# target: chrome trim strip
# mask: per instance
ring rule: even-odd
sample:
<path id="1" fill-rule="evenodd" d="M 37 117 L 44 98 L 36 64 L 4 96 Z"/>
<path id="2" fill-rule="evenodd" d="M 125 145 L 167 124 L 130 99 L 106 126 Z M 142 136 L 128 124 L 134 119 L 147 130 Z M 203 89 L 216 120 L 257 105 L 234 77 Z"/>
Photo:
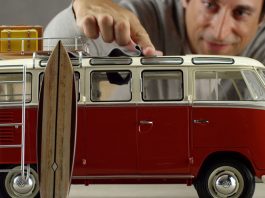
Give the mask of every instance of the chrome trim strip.
<path id="1" fill-rule="evenodd" d="M 23 146 L 20 144 L 18 145 L 0 145 L 0 148 L 20 148 Z"/>
<path id="2" fill-rule="evenodd" d="M 1 65 L 1 69 L 10 69 L 10 67 L 17 69 L 18 68 L 22 68 L 25 66 L 23 65 L 8 65 L 4 64 L 6 65 Z M 2 40 L 1 37 L 0 40 Z"/>
<path id="3" fill-rule="evenodd" d="M 19 105 L 1 105 L 0 103 L 0 109 L 2 109 L 9 108 L 7 109 L 14 108 L 21 108 L 21 104 Z M 26 105 L 26 109 L 33 108 L 38 108 L 38 104 L 36 103 L 30 102 L 32 103 L 27 103 Z"/>
<path id="4" fill-rule="evenodd" d="M 258 102 L 255 104 L 253 104 L 255 102 L 250 103 L 250 102 L 243 103 L 237 102 L 232 103 L 216 102 L 213 103 L 208 101 L 209 102 L 193 102 L 192 107 L 196 108 L 197 107 L 209 107 L 226 108 L 243 108 L 248 109 L 246 108 L 254 109 L 258 109 L 265 110 L 265 102 Z"/>
<path id="5" fill-rule="evenodd" d="M 13 169 L 0 169 L 0 173 L 8 172 L 12 170 Z M 20 169 L 17 171 L 20 172 Z"/>
<path id="6" fill-rule="evenodd" d="M 0 84 L 11 83 L 23 83 L 25 81 L 0 81 Z"/>
<path id="7" fill-rule="evenodd" d="M 181 106 L 185 107 L 190 106 L 189 102 L 185 100 L 186 101 L 170 101 L 160 102 L 162 101 L 158 102 L 142 102 L 136 103 L 138 107 L 139 106 L 144 106 L 142 107 L 149 106 Z"/>
<path id="8" fill-rule="evenodd" d="M 22 123 L 7 123 L 3 124 L 0 124 L 0 127 L 4 127 L 13 126 L 17 128 L 19 127 L 17 126 L 22 126 Z"/>
<path id="9" fill-rule="evenodd" d="M 0 106 L 7 106 L 7 105 L 11 106 L 16 105 L 16 106 L 20 106 L 24 103 L 20 102 L 2 102 L 2 100 Z"/>
<path id="10" fill-rule="evenodd" d="M 102 176 L 74 176 L 71 178 L 76 179 L 91 179 L 95 180 L 106 179 L 192 179 L 195 177 L 192 175 L 106 175 Z"/>
<path id="11" fill-rule="evenodd" d="M 83 104 L 82 106 L 87 107 L 93 108 L 93 107 L 97 108 L 95 107 L 110 107 L 114 108 L 123 107 L 134 107 L 138 104 L 134 103 L 115 103 L 112 102 L 108 103 L 92 103 L 94 104 L 89 103 Z M 78 107 L 81 106 L 81 105 L 78 104 Z"/>
<path id="12" fill-rule="evenodd" d="M 20 172 L 22 170 L 20 169 L 0 169 L 0 173 L 12 171 Z"/>
<path id="13" fill-rule="evenodd" d="M 159 102 L 159 103 L 154 102 L 150 103 L 137 103 L 133 102 L 129 103 L 116 103 L 112 102 L 104 103 L 93 103 L 78 104 L 78 107 L 80 107 L 80 106 L 93 108 L 94 107 L 110 107 L 114 108 L 121 107 L 151 107 L 156 106 L 154 107 L 161 106 L 169 106 L 167 107 L 177 106 L 175 107 L 181 106 L 186 107 L 191 105 L 189 103 L 185 101 L 185 104 L 184 102 L 178 103 L 173 103 L 171 102 L 167 103 L 163 103 Z"/>

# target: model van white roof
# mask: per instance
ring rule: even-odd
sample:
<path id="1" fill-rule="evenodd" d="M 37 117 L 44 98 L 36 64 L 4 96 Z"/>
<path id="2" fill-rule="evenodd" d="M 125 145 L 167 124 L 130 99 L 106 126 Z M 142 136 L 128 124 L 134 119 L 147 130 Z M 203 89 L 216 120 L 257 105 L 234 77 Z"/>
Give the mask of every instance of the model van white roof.
<path id="1" fill-rule="evenodd" d="M 74 66 L 80 66 L 84 67 L 93 66 L 105 66 L 109 65 L 114 68 L 121 65 L 128 65 L 131 67 L 138 66 L 150 66 L 154 67 L 165 66 L 173 67 L 186 66 L 207 66 L 211 67 L 224 66 L 234 66 L 264 68 L 264 65 L 260 62 L 254 59 L 246 57 L 234 56 L 225 56 L 203 55 L 187 55 L 183 56 L 165 56 L 143 57 L 86 57 L 78 56 L 71 58 Z M 7 59 L 0 59 L 0 67 L 7 65 L 25 65 L 29 68 L 45 67 L 48 60 L 48 56 L 41 56 L 35 55 L 32 57 L 23 58 L 17 57 L 10 57 Z"/>

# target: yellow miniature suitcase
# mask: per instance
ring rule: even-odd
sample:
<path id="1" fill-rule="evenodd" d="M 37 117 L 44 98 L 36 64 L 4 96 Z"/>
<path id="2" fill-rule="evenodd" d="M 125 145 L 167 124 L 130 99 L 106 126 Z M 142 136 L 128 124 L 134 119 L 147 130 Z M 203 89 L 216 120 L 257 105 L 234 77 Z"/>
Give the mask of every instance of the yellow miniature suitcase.
<path id="1" fill-rule="evenodd" d="M 1 52 L 30 52 L 37 51 L 38 49 L 38 40 L 26 40 L 28 38 L 38 38 L 38 31 L 35 29 L 4 29 L 2 30 L 1 31 L 1 35 L 0 37 L 3 39 L 8 39 L 6 40 L 1 40 L 0 49 Z M 18 40 L 14 39 L 16 38 L 20 38 Z M 11 38 L 9 41 L 8 38 Z M 24 41 L 23 39 L 24 37 L 25 39 Z"/>

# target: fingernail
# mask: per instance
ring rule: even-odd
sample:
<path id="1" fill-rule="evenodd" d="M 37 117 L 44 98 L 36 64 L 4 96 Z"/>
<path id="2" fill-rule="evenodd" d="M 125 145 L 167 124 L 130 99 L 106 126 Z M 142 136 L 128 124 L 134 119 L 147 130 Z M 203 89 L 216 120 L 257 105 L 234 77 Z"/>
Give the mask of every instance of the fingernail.
<path id="1" fill-rule="evenodd" d="M 155 49 L 151 47 L 146 47 L 148 48 L 145 48 L 142 50 L 144 55 L 148 55 L 153 56 L 151 55 L 156 55 L 156 50 Z"/>

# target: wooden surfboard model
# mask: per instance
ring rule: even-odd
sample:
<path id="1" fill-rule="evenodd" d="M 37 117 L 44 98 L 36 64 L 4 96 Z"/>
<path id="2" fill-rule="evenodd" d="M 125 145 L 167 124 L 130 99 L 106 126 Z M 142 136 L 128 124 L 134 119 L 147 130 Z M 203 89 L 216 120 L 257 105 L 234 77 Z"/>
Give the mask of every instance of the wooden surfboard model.
<path id="1" fill-rule="evenodd" d="M 40 97 L 38 119 L 38 167 L 40 183 L 40 194 L 41 198 L 67 198 L 70 189 L 74 155 L 75 148 L 76 110 L 77 105 L 76 100 L 74 73 L 71 62 L 67 53 L 59 40 L 48 61 L 41 88 Z"/>

